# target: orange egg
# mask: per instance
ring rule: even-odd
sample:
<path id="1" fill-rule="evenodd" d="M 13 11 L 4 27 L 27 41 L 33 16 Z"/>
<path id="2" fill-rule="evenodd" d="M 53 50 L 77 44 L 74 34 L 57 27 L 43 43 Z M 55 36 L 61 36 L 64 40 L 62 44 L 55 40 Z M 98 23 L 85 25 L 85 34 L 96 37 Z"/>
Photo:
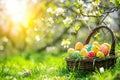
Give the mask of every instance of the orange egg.
<path id="1" fill-rule="evenodd" d="M 77 42 L 75 46 L 75 50 L 80 50 L 84 47 L 82 43 L 81 42 Z"/>

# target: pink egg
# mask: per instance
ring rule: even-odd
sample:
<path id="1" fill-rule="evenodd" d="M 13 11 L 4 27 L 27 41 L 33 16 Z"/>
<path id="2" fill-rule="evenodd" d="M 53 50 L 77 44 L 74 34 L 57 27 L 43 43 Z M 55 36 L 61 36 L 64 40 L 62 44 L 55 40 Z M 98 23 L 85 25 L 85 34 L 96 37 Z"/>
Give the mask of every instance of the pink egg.
<path id="1" fill-rule="evenodd" d="M 101 45 L 100 47 L 100 51 L 104 53 L 105 56 L 109 55 L 108 54 L 108 49 L 105 45 Z"/>

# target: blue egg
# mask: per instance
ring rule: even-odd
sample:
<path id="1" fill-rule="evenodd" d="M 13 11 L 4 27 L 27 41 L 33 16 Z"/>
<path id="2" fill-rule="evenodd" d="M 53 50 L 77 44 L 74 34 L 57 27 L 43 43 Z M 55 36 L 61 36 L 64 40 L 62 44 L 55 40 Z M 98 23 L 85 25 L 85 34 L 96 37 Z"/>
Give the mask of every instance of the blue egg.
<path id="1" fill-rule="evenodd" d="M 89 45 L 87 49 L 88 52 L 90 52 L 92 47 L 92 45 Z"/>

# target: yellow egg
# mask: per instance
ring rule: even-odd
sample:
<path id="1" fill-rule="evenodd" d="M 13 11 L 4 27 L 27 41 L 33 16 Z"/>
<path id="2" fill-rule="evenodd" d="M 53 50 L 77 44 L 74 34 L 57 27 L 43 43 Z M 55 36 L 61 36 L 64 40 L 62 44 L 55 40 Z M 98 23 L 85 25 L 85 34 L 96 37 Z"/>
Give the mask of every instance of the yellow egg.
<path id="1" fill-rule="evenodd" d="M 102 44 L 105 45 L 108 49 L 109 52 L 111 48 L 111 45 L 107 43 Z"/>
<path id="2" fill-rule="evenodd" d="M 69 48 L 67 52 L 70 54 L 72 54 L 75 50 L 73 48 Z"/>
<path id="3" fill-rule="evenodd" d="M 98 46 L 99 48 L 100 46 L 100 44 L 96 41 L 94 41 L 93 44 L 94 45 Z"/>
<path id="4" fill-rule="evenodd" d="M 87 53 L 87 49 L 83 48 L 81 51 L 81 55 L 85 57 L 86 56 L 88 52 Z"/>
<path id="5" fill-rule="evenodd" d="M 91 51 L 94 51 L 96 54 L 99 50 L 99 47 L 95 45 L 93 45 L 93 48 L 92 46 Z"/>
<path id="6" fill-rule="evenodd" d="M 101 57 L 105 57 L 104 53 L 100 51 L 99 50 L 96 54 L 96 57 L 103 58 Z"/>

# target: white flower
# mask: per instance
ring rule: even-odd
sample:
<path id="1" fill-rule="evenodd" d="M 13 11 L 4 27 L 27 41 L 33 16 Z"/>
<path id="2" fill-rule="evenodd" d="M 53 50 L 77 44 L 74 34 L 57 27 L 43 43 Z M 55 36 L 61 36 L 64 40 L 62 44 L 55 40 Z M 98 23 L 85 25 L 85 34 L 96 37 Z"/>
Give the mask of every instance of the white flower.
<path id="1" fill-rule="evenodd" d="M 93 10 L 93 5 L 92 4 L 88 4 L 87 7 L 88 10 Z"/>
<path id="2" fill-rule="evenodd" d="M 52 17 L 50 17 L 49 19 L 48 17 L 48 22 L 50 22 L 50 24 L 53 24 L 54 22 Z"/>
<path id="3" fill-rule="evenodd" d="M 61 43 L 62 46 L 64 46 L 64 48 L 68 48 L 70 44 L 70 43 L 69 39 L 63 39 Z"/>
<path id="4" fill-rule="evenodd" d="M 84 3 L 84 1 L 80 0 L 78 0 L 78 3 L 81 5 L 85 4 Z"/>
<path id="5" fill-rule="evenodd" d="M 64 15 L 64 9 L 62 8 L 57 8 L 55 11 L 56 16 L 63 15 Z"/>
<path id="6" fill-rule="evenodd" d="M 70 24 L 72 21 L 72 19 L 68 17 L 65 17 L 67 18 L 63 20 L 63 23 L 66 25 Z"/>
<path id="7" fill-rule="evenodd" d="M 22 76 L 24 73 L 22 72 L 18 72 L 18 74 Z"/>
<path id="8" fill-rule="evenodd" d="M 90 19 L 88 17 L 84 17 L 84 18 L 82 19 L 86 21 Z"/>
<path id="9" fill-rule="evenodd" d="M 53 13 L 53 12 L 52 8 L 48 8 L 46 12 L 49 13 Z"/>
<path id="10" fill-rule="evenodd" d="M 98 69 L 101 71 L 99 72 L 103 73 L 104 72 L 104 68 L 102 67 Z"/>
<path id="11" fill-rule="evenodd" d="M 62 3 L 66 0 L 60 0 L 61 4 Z"/>

